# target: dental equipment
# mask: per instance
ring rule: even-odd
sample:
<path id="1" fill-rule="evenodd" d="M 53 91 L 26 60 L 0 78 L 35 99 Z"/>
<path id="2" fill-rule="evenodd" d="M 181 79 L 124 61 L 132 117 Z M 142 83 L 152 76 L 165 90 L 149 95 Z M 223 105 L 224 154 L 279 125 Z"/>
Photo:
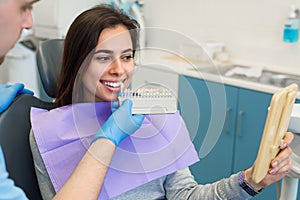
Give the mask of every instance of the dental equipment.
<path id="1" fill-rule="evenodd" d="M 132 114 L 158 114 L 175 113 L 177 110 L 177 100 L 176 96 L 172 93 L 172 91 L 164 87 L 156 87 L 158 86 L 152 87 L 147 87 L 145 86 L 136 90 L 126 89 L 125 91 L 121 90 L 122 91 L 119 95 L 118 99 L 119 99 L 120 106 L 121 105 L 125 99 L 131 99 L 133 104 L 132 109 Z"/>

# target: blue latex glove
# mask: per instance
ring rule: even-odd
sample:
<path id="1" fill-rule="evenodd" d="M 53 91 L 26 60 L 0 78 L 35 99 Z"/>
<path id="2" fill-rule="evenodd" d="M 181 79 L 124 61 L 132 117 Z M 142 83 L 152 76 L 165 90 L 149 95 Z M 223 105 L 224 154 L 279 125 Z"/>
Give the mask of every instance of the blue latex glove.
<path id="1" fill-rule="evenodd" d="M 118 104 L 117 102 L 113 102 L 112 107 L 112 111 L 114 111 L 110 117 L 107 120 L 100 128 L 94 137 L 93 142 L 97 139 L 100 138 L 106 138 L 110 140 L 117 146 L 118 146 L 120 142 L 128 136 L 132 134 L 137 130 L 140 128 L 145 117 L 145 115 L 137 114 L 133 115 L 132 113 L 131 115 L 132 105 L 132 101 L 130 100 L 125 100 L 121 106 L 117 109 L 115 108 Z"/>
<path id="2" fill-rule="evenodd" d="M 0 148 L 0 199 L 13 200 L 26 200 L 28 199 L 23 191 L 15 185 L 13 180 L 9 178 L 8 177 L 8 173 L 6 170 L 4 158 L 1 147 Z"/>
<path id="3" fill-rule="evenodd" d="M 0 85 L 0 113 L 1 113 L 9 106 L 16 96 L 20 95 L 21 94 L 29 94 L 33 95 L 33 92 L 29 90 L 24 88 L 24 84 L 18 83 L 17 83 L 13 85 L 4 84 Z"/>

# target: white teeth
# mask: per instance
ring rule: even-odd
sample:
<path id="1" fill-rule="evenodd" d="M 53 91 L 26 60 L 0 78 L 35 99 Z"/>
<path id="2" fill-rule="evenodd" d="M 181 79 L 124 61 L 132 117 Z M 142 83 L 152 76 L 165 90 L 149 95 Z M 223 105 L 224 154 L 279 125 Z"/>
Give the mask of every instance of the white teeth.
<path id="1" fill-rule="evenodd" d="M 103 82 L 105 86 L 106 85 L 112 87 L 116 87 L 114 88 L 119 87 L 124 83 L 120 82 Z"/>

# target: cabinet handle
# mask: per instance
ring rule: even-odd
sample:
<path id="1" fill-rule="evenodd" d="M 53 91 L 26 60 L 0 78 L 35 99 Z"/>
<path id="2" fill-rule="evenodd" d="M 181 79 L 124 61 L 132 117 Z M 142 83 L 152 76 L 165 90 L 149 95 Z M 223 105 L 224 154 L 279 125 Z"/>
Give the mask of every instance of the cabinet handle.
<path id="1" fill-rule="evenodd" d="M 232 109 L 231 108 L 227 108 L 226 110 L 225 123 L 225 133 L 228 134 L 230 133 L 229 124 L 230 121 L 229 120 L 230 115 L 229 117 L 229 115 Z"/>
<path id="2" fill-rule="evenodd" d="M 241 137 L 241 128 L 242 118 L 244 114 L 244 111 L 239 111 L 238 116 L 237 131 L 237 137 Z"/>

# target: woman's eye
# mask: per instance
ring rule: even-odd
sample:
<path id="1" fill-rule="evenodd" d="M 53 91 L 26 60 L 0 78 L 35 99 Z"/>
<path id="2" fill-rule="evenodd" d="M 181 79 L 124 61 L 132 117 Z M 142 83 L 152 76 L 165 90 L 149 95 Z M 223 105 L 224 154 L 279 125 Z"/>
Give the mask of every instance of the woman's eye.
<path id="1" fill-rule="evenodd" d="M 123 57 L 122 55 L 122 60 L 127 61 L 131 60 L 133 57 L 132 55 L 124 55 Z"/>
<path id="2" fill-rule="evenodd" d="M 22 6 L 22 11 L 26 12 L 28 9 L 28 11 L 32 11 L 33 10 L 33 6 L 30 4 L 25 4 L 27 5 Z"/>
<path id="3" fill-rule="evenodd" d="M 110 57 L 108 56 L 99 56 L 98 55 L 97 60 L 105 62 L 103 61 L 106 61 L 110 60 Z"/>

